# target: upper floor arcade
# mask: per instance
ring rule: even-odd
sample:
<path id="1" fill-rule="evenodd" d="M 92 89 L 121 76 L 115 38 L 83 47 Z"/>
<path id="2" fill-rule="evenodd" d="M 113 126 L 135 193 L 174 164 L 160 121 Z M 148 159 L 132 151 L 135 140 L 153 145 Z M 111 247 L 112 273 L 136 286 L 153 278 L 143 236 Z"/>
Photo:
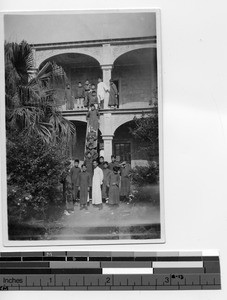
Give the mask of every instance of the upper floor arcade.
<path id="1" fill-rule="evenodd" d="M 48 61 L 53 61 L 62 66 L 66 73 L 72 92 L 72 97 L 77 87 L 79 81 L 83 83 L 88 79 L 90 83 L 97 85 L 98 77 L 102 77 L 105 84 L 109 87 L 109 81 L 111 77 L 118 88 L 119 96 L 119 109 L 124 109 L 139 108 L 143 109 L 151 107 L 152 99 L 156 97 L 157 87 L 157 61 L 156 36 L 150 37 L 101 40 L 64 43 L 40 44 L 32 45 L 33 49 L 33 54 L 35 58 L 35 68 L 40 68 Z M 59 106 L 64 105 L 64 101 L 65 87 L 62 85 L 57 88 L 57 97 Z M 108 99 L 106 99 L 105 103 L 108 103 Z"/>

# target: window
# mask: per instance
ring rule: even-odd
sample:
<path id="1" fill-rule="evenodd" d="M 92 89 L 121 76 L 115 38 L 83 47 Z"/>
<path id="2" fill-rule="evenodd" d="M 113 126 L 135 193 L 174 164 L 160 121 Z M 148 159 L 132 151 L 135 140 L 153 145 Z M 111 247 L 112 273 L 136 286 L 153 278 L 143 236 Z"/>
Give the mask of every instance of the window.
<path id="1" fill-rule="evenodd" d="M 114 146 L 114 153 L 116 156 L 117 160 L 122 162 L 123 161 L 129 161 L 127 162 L 131 163 L 131 144 L 129 143 L 115 143 Z"/>

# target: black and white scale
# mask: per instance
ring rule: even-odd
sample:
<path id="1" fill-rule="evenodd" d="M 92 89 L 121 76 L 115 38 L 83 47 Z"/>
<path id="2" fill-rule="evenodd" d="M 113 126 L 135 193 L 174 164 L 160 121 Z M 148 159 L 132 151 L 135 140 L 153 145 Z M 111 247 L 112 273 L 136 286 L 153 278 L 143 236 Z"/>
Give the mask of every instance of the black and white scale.
<path id="1" fill-rule="evenodd" d="M 188 252 L 184 251 L 180 252 L 173 251 L 161 252 L 100 252 L 63 251 L 59 252 L 4 252 L 0 253 L 0 291 L 21 290 L 214 290 L 221 289 L 221 282 L 219 254 L 215 251 L 195 251 Z"/>

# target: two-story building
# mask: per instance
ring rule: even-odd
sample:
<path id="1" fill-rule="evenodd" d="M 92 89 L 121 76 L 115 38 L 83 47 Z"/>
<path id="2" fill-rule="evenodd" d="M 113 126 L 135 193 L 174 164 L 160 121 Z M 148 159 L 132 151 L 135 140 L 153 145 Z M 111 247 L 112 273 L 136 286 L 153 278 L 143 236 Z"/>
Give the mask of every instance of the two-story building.
<path id="1" fill-rule="evenodd" d="M 104 156 L 105 160 L 110 161 L 111 154 L 115 154 L 119 160 L 128 160 L 133 166 L 138 165 L 145 165 L 148 159 L 146 154 L 139 149 L 143 142 L 134 138 L 130 130 L 134 126 L 133 117 L 141 117 L 143 113 L 151 113 L 153 104 L 156 100 L 157 86 L 157 60 L 156 37 L 151 35 L 150 37 L 128 38 L 113 39 L 63 43 L 39 44 L 33 45 L 33 53 L 35 58 L 36 68 L 42 67 L 47 61 L 53 61 L 62 66 L 66 73 L 73 92 L 80 80 L 83 84 L 87 79 L 92 83 L 97 84 L 98 77 L 102 77 L 104 83 L 108 86 L 111 77 L 119 90 L 119 108 L 115 109 L 111 109 L 107 106 L 108 100 L 108 92 L 106 96 L 104 109 L 100 110 L 100 120 L 99 143 L 100 148 L 104 147 Z M 63 115 L 76 125 L 76 138 L 73 139 L 70 151 L 73 159 L 77 158 L 83 161 L 84 157 L 86 128 L 87 124 L 86 117 L 87 109 L 78 109 L 73 110 L 64 110 Z M 59 106 L 64 105 L 64 99 L 65 87 L 60 85 L 57 91 L 58 95 Z"/>

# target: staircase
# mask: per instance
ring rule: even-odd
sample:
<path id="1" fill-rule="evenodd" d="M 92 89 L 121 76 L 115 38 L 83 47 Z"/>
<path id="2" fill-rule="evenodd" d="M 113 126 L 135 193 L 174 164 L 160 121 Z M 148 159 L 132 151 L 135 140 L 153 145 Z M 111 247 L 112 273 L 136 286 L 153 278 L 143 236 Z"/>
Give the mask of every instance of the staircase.
<path id="1" fill-rule="evenodd" d="M 91 125 L 90 119 L 91 118 L 87 117 L 87 125 L 85 143 L 84 158 L 86 161 L 87 155 L 90 151 L 91 155 L 91 159 L 97 159 L 98 157 L 98 135 L 99 123 L 99 119 L 98 122 L 98 127 L 96 131 Z M 99 111 L 97 110 L 96 110 L 97 112 Z M 97 118 L 98 120 L 98 115 Z M 89 112 L 88 113 L 89 115 Z"/>

